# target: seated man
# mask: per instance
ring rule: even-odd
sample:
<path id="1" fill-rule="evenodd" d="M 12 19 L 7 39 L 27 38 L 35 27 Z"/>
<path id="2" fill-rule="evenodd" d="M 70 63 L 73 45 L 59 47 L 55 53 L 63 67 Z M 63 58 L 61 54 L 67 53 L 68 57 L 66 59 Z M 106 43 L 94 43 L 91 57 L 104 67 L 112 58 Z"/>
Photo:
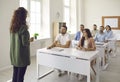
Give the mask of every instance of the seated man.
<path id="1" fill-rule="evenodd" d="M 71 41 L 70 36 L 67 32 L 66 34 L 67 30 L 67 27 L 66 26 L 62 26 L 60 30 L 60 34 L 58 35 L 57 36 L 55 40 L 52 45 L 47 48 L 50 49 L 54 47 L 60 47 L 65 48 L 69 48 L 70 46 Z M 64 71 L 63 74 L 61 70 L 57 70 L 59 71 L 59 76 L 60 76 L 67 73 L 68 72 Z"/>
<path id="2" fill-rule="evenodd" d="M 96 42 L 106 42 L 105 37 L 106 39 L 106 34 L 104 32 L 104 27 L 102 26 L 100 26 L 100 30 L 99 31 L 95 36 L 95 38 L 94 38 Z"/>
<path id="3" fill-rule="evenodd" d="M 97 25 L 95 23 L 93 26 L 93 30 L 91 32 L 93 37 L 95 37 L 96 33 L 98 32 Z"/>
<path id="4" fill-rule="evenodd" d="M 72 40 L 72 45 L 73 47 L 77 46 L 78 43 L 83 34 L 84 26 L 82 23 L 80 26 L 80 31 L 77 32 L 75 36 L 74 40 Z"/>
<path id="5" fill-rule="evenodd" d="M 108 42 L 106 39 L 106 35 L 104 31 L 104 27 L 102 26 L 100 26 L 100 30 L 99 31 L 95 36 L 95 41 L 98 42 L 105 43 L 103 42 Z M 108 48 L 106 46 L 104 57 L 104 61 L 106 65 L 107 63 L 107 58 L 108 60 L 107 54 Z M 102 58 L 102 60 L 103 60 L 103 59 Z M 101 60 L 101 62 L 102 62 L 102 61 Z"/>
<path id="6" fill-rule="evenodd" d="M 60 34 L 58 35 L 57 36 L 55 40 L 52 45 L 47 48 L 50 49 L 54 47 L 60 47 L 65 48 L 69 48 L 70 46 L 71 41 L 70 36 L 67 32 L 66 34 L 67 30 L 67 27 L 66 26 L 62 26 L 60 30 Z"/>

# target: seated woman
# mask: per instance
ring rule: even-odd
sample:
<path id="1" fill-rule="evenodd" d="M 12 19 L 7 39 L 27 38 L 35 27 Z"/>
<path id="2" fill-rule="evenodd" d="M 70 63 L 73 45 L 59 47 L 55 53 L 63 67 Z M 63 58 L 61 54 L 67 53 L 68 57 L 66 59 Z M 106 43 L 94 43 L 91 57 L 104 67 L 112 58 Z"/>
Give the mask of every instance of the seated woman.
<path id="1" fill-rule="evenodd" d="M 113 31 L 111 30 L 111 27 L 109 25 L 106 26 L 106 31 L 105 31 L 106 37 L 105 37 L 106 41 L 108 41 L 109 42 L 109 51 L 108 52 L 110 53 L 112 52 L 115 51 L 116 46 L 115 46 L 115 38 L 113 37 Z M 113 38 L 114 38 L 114 39 Z M 111 39 L 111 40 L 110 39 Z M 113 40 L 112 39 L 113 39 Z"/>
<path id="2" fill-rule="evenodd" d="M 82 38 L 81 38 L 77 47 L 77 49 L 88 51 L 92 51 L 96 50 L 96 48 L 94 40 L 89 29 L 84 29 Z"/>
<path id="3" fill-rule="evenodd" d="M 78 50 L 93 51 L 96 50 L 95 42 L 93 38 L 89 29 L 84 29 L 82 38 L 81 38 L 77 47 Z M 95 75 L 96 75 L 96 73 L 93 67 L 94 63 L 95 65 L 95 60 L 92 60 L 91 65 L 91 67 Z"/>
<path id="4" fill-rule="evenodd" d="M 106 33 L 106 38 L 104 39 L 109 40 L 111 38 L 113 38 L 113 33 L 110 26 L 108 24 L 106 27 L 105 35 Z"/>

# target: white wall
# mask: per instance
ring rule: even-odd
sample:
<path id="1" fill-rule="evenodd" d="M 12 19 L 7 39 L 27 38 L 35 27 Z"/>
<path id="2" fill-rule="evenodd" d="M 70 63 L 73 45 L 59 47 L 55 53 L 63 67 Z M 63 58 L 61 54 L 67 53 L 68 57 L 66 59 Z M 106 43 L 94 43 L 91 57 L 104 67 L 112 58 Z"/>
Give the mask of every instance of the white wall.
<path id="1" fill-rule="evenodd" d="M 0 69 L 2 69 L 8 67 L 10 64 L 9 49 L 9 40 L 10 42 L 9 37 L 10 36 L 9 33 L 10 22 L 13 12 L 13 10 L 16 9 L 17 5 L 18 5 L 18 1 L 14 0 L 0 0 L 0 37 L 1 35 L 0 40 Z"/>
<path id="2" fill-rule="evenodd" d="M 77 5 L 77 13 L 78 11 L 77 16 L 78 16 L 77 19 L 77 30 L 79 30 L 80 23 L 81 24 L 85 24 L 85 11 L 84 0 L 78 0 Z"/>
<path id="3" fill-rule="evenodd" d="M 98 26 L 102 25 L 102 16 L 120 16 L 120 0 L 84 0 L 84 5 L 85 11 L 83 11 L 85 14 L 85 19 L 84 17 L 85 21 L 85 24 L 87 28 L 91 28 L 93 24 L 97 24 Z"/>
<path id="4" fill-rule="evenodd" d="M 63 2 L 62 1 L 64 0 L 50 0 L 50 18 L 51 30 L 51 34 L 50 32 L 51 36 L 52 38 L 53 36 L 53 23 L 56 22 L 62 22 L 63 20 Z M 60 15 L 58 19 L 57 17 L 57 13 L 58 11 Z"/>

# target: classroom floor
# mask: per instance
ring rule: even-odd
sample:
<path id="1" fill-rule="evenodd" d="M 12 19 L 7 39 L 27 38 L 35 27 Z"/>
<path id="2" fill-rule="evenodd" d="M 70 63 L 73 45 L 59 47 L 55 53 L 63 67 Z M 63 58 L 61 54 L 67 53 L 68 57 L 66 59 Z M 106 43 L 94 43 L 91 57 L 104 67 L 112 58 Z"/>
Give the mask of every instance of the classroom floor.
<path id="1" fill-rule="evenodd" d="M 86 82 L 86 77 L 85 79 L 81 81 L 77 79 L 75 75 L 73 75 L 73 74 L 69 76 L 67 75 L 61 76 L 63 77 L 58 77 L 58 72 L 56 71 L 45 77 L 39 80 L 36 79 L 37 74 L 36 71 L 36 57 L 34 56 L 35 57 L 31 57 L 31 65 L 29 66 L 28 67 L 25 77 L 25 81 L 23 82 Z M 117 50 L 117 55 L 115 57 L 111 57 L 110 60 L 109 64 L 110 63 L 106 70 L 100 72 L 100 82 L 120 82 L 120 53 L 119 55 L 120 51 L 120 47 L 118 47 Z M 6 82 L 11 79 L 12 75 L 12 68 L 7 69 L 2 71 L 0 71 L 0 82 Z M 45 67 L 41 66 L 40 65 L 41 73 L 43 73 L 50 69 L 50 68 Z M 94 82 L 94 81 L 95 80 L 91 81 Z"/>

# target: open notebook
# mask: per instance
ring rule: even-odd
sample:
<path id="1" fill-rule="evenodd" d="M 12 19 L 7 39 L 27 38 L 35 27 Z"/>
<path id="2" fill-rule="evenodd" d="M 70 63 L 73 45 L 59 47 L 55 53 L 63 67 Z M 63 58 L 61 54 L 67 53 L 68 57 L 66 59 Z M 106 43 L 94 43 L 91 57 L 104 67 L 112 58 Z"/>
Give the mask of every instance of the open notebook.
<path id="1" fill-rule="evenodd" d="M 95 42 L 96 45 L 103 45 L 105 43 L 103 42 Z"/>
<path id="2" fill-rule="evenodd" d="M 59 52 L 64 50 L 64 49 L 59 47 L 55 47 L 50 50 L 55 51 L 59 51 Z"/>

